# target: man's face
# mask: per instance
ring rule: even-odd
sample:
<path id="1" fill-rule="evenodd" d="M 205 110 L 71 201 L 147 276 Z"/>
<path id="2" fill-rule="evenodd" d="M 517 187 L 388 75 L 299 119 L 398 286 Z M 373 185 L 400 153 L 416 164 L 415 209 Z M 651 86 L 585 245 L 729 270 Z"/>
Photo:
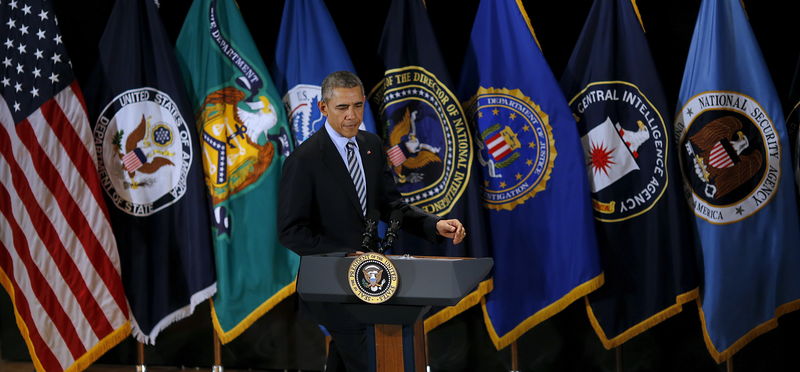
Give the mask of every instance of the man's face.
<path id="1" fill-rule="evenodd" d="M 365 98 L 360 87 L 356 86 L 351 88 L 334 88 L 332 96 L 328 101 L 321 101 L 318 103 L 321 113 L 326 116 L 328 121 L 334 130 L 341 135 L 348 138 L 354 137 L 358 132 L 359 127 L 362 122 L 365 100 Z"/>

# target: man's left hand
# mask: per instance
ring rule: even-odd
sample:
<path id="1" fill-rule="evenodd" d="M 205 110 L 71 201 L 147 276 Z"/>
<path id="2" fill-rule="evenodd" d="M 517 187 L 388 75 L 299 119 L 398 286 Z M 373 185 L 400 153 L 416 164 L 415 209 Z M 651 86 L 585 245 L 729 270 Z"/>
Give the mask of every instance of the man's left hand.
<path id="1" fill-rule="evenodd" d="M 458 244 L 462 242 L 466 235 L 466 231 L 464 227 L 461 222 L 457 219 L 451 219 L 447 220 L 439 220 L 436 224 L 437 233 L 442 236 L 446 238 L 450 238 L 453 240 L 453 244 Z"/>

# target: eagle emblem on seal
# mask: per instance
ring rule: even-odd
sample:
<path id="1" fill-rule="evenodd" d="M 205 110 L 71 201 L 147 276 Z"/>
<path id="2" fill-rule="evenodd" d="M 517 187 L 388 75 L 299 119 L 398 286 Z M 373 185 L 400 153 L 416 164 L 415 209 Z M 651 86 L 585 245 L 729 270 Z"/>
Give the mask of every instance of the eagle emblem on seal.
<path id="1" fill-rule="evenodd" d="M 135 188 L 146 185 L 133 181 L 137 171 L 146 174 L 153 174 L 161 168 L 165 166 L 174 166 L 174 163 L 166 157 L 162 156 L 155 156 L 161 151 L 149 151 L 149 141 L 144 144 L 142 143 L 146 136 L 147 132 L 148 122 L 144 115 L 137 126 L 127 137 L 125 144 L 124 153 L 120 147 L 122 134 L 121 131 L 115 139 L 114 144 L 119 151 L 118 155 L 131 181 L 131 187 Z M 171 141 L 171 132 L 160 125 L 154 131 L 153 136 L 158 143 Z"/>
<path id="2" fill-rule="evenodd" d="M 236 194 L 255 182 L 271 165 L 275 149 L 267 133 L 278 121 L 277 115 L 273 106 L 265 96 L 259 96 L 253 101 L 246 100 L 245 93 L 234 87 L 225 87 L 208 95 L 203 102 L 200 122 L 203 122 L 204 163 L 207 170 L 206 180 L 215 204 L 222 202 L 231 194 Z"/>
<path id="3" fill-rule="evenodd" d="M 415 170 L 431 163 L 437 162 L 441 163 L 441 159 L 438 154 L 442 149 L 421 142 L 416 133 L 416 123 L 417 111 L 412 111 L 408 108 L 406 108 L 400 121 L 393 127 L 389 136 L 389 147 L 387 151 L 388 160 L 396 173 L 398 183 L 415 182 L 421 181 L 421 175 L 415 177 L 413 173 L 410 178 L 403 173 L 403 169 Z M 405 147 L 405 151 L 401 148 L 401 144 Z"/>
<path id="4" fill-rule="evenodd" d="M 763 157 L 760 149 L 754 149 L 745 155 L 745 151 L 750 147 L 750 142 L 742 130 L 742 122 L 734 116 L 724 116 L 711 121 L 698 132 L 691 136 L 686 144 L 686 149 L 694 165 L 694 171 L 697 176 L 705 185 L 704 193 L 710 198 L 719 198 L 723 197 L 747 181 L 758 172 L 763 162 Z"/>

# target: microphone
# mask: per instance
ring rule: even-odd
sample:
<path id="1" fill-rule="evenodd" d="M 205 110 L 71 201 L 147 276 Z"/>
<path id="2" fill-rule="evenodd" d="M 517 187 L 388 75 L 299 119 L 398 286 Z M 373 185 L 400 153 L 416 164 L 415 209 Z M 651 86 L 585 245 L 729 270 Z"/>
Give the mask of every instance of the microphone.
<path id="1" fill-rule="evenodd" d="M 402 225 L 403 212 L 399 210 L 395 210 L 391 213 L 389 223 L 389 227 L 386 233 L 384 243 L 379 254 L 386 250 L 392 249 L 394 243 L 397 238 L 397 233 Z"/>
<path id="2" fill-rule="evenodd" d="M 373 241 L 376 235 L 377 226 L 377 222 L 379 218 L 378 211 L 372 210 L 368 212 L 365 223 L 365 228 L 362 234 L 362 238 L 361 247 L 363 251 L 374 251 L 373 246 Z"/>

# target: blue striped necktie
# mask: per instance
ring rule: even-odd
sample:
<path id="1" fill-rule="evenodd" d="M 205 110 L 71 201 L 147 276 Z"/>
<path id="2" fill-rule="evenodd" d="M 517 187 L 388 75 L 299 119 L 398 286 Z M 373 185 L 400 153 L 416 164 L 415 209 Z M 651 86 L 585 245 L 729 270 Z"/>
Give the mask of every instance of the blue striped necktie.
<path id="1" fill-rule="evenodd" d="M 358 161 L 358 159 L 355 155 L 355 142 L 348 142 L 346 146 L 347 150 L 347 166 L 355 187 L 362 211 L 362 215 L 366 215 L 366 186 L 362 170 L 361 165 Z"/>

